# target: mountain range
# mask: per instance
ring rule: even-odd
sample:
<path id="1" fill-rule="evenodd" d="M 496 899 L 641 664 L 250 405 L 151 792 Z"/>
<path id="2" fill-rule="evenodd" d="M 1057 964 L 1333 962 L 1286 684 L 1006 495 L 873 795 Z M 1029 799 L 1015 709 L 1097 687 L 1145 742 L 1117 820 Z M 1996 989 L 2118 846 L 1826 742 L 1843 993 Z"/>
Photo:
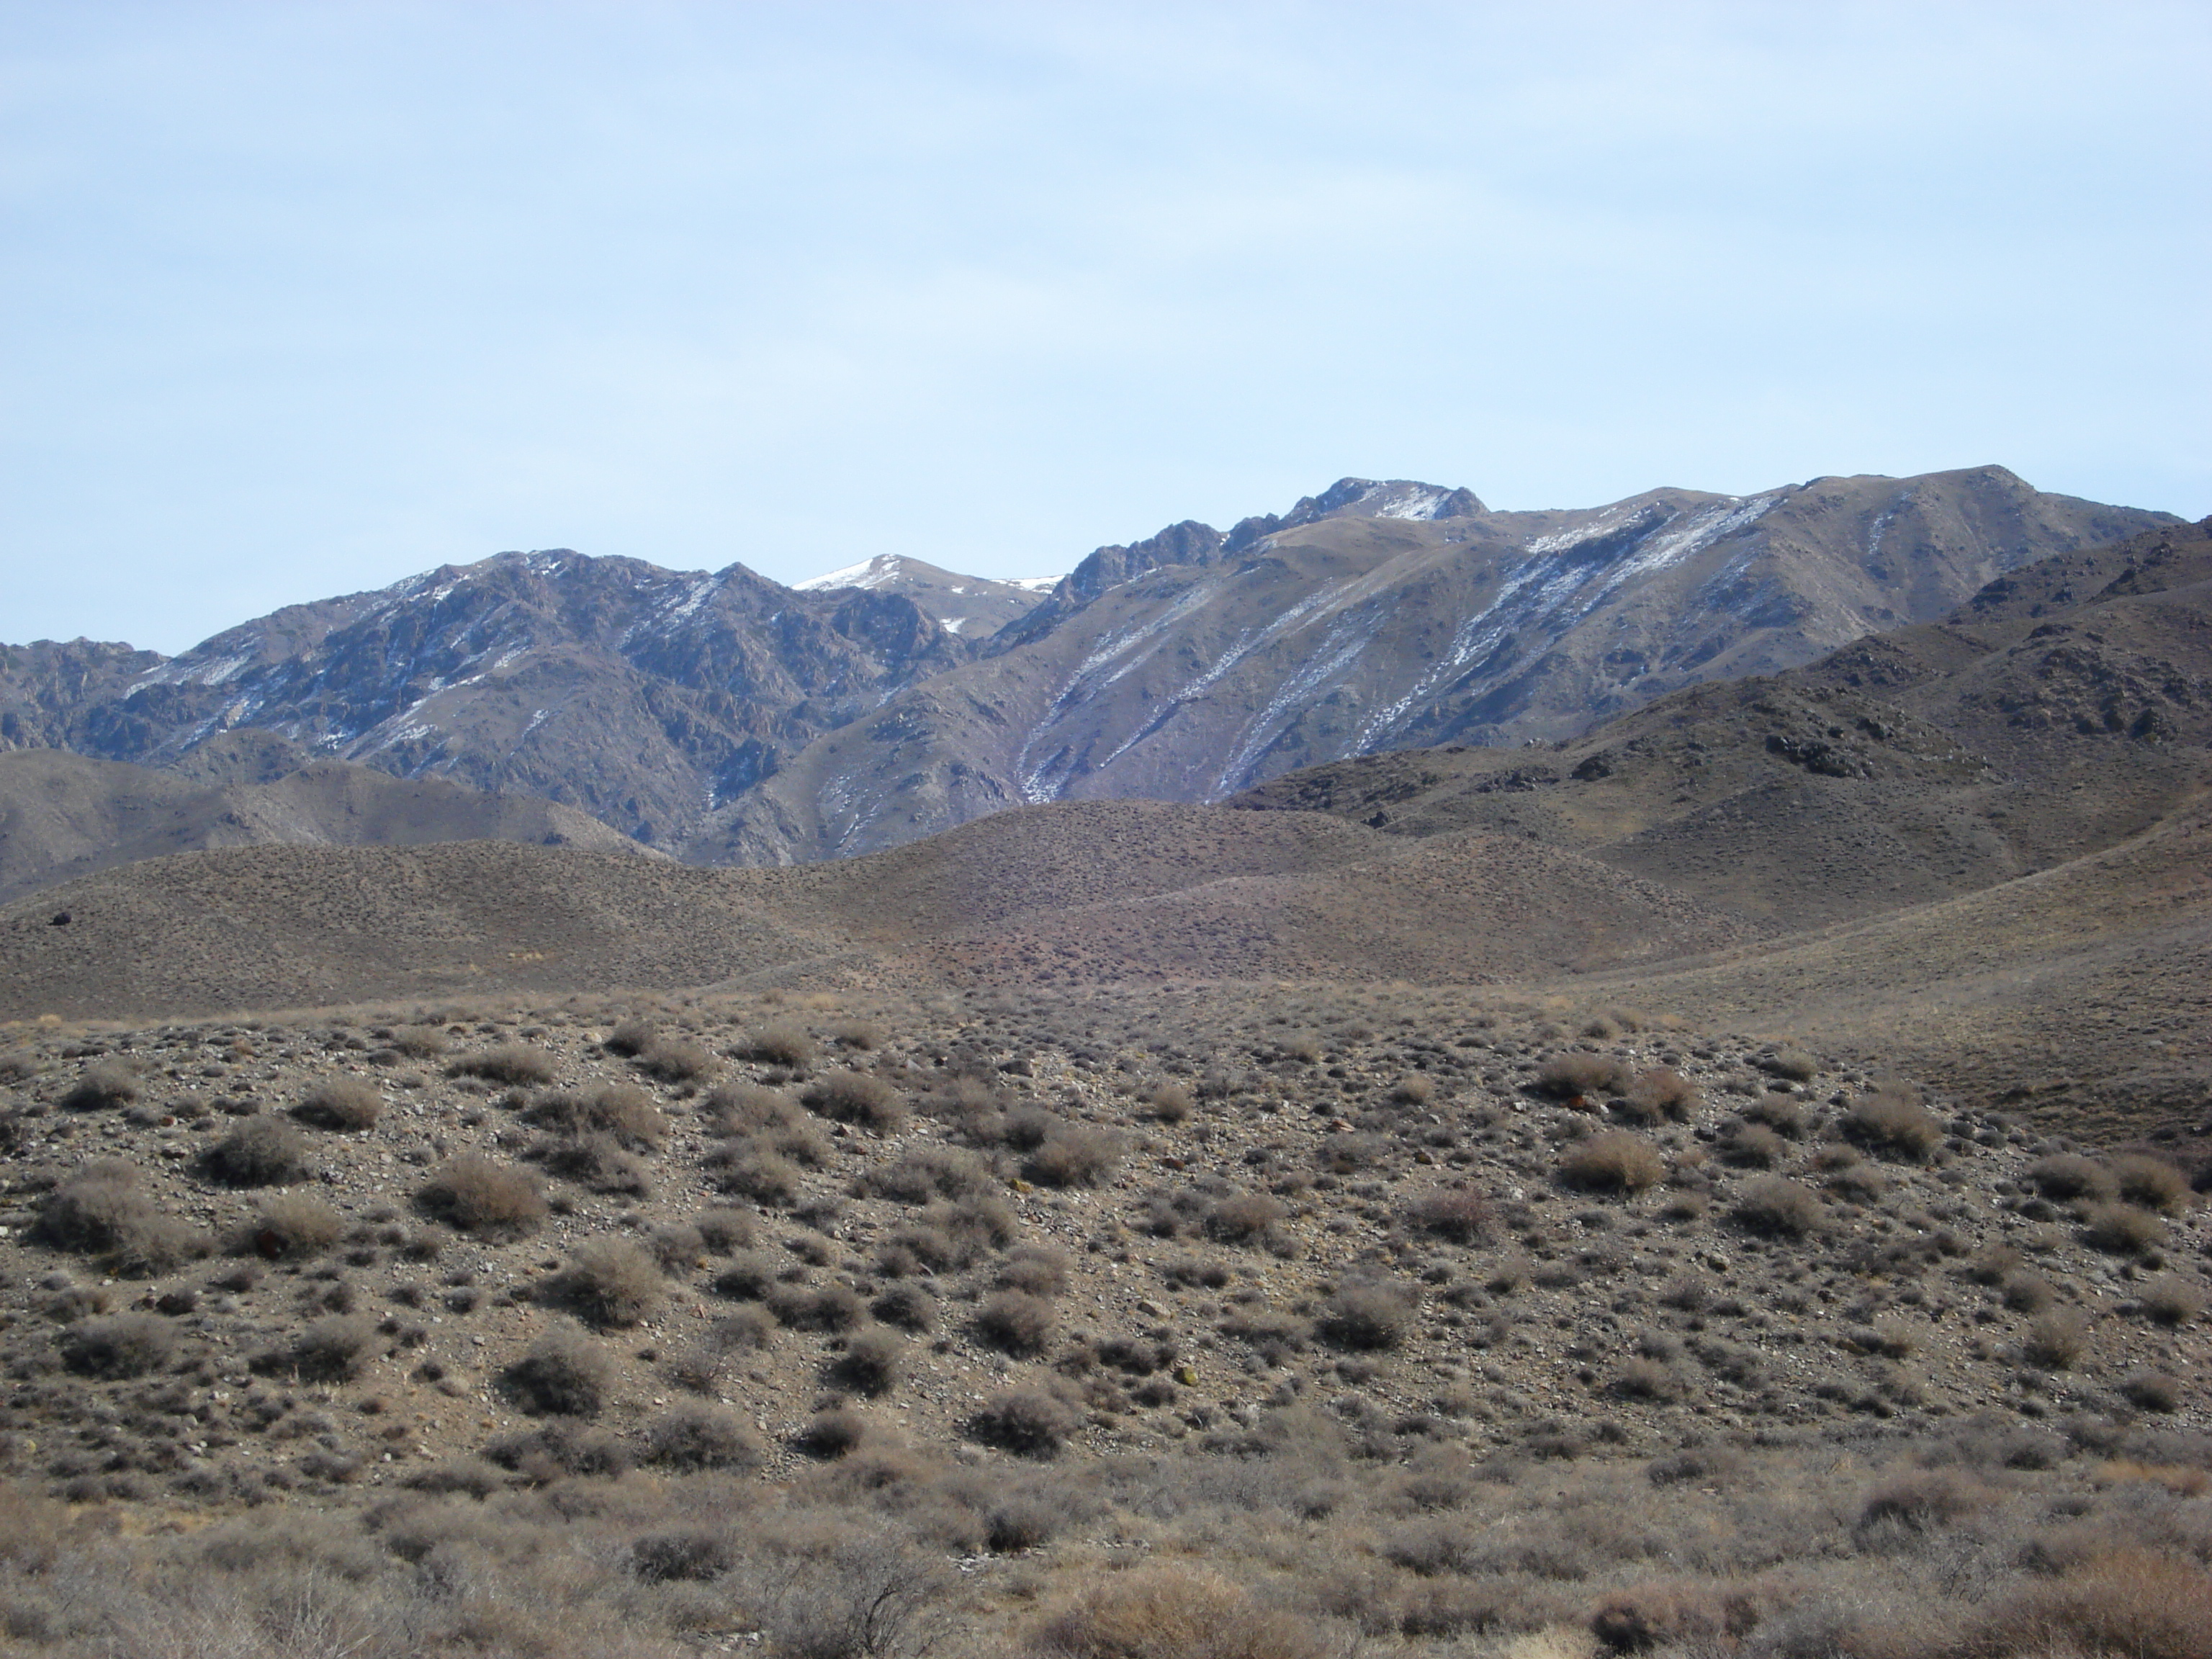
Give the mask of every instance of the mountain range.
<path id="1" fill-rule="evenodd" d="M 793 589 L 738 566 L 699 574 L 562 550 L 509 554 L 247 621 L 173 658 L 88 640 L 0 648 L 0 742 L 256 788 L 331 764 L 556 804 L 691 864 L 799 863 L 890 848 L 1019 804 L 1122 798 L 1216 802 L 1296 769 L 1414 746 L 1558 742 L 1686 685 L 1792 667 L 1873 630 L 1931 620 L 2008 569 L 2173 523 L 2169 516 L 2039 493 L 2000 467 L 1907 477 L 1822 478 L 1742 497 L 1665 489 L 1593 509 L 1494 513 L 1464 489 L 1353 479 L 1224 532 L 1190 520 L 1090 555 L 1054 584 L 985 581 L 884 551 Z M 110 811 L 112 851 L 131 842 L 132 807 L 80 808 L 54 846 L 26 847 L 40 817 L 9 795 L 10 880 L 102 862 L 82 826 Z M 311 813 L 263 834 L 255 813 L 191 807 L 152 846 L 357 837 Z M 461 817 L 522 840 L 580 839 L 575 823 L 487 805 Z M 163 787 L 86 773 L 111 780 L 125 802 Z"/>

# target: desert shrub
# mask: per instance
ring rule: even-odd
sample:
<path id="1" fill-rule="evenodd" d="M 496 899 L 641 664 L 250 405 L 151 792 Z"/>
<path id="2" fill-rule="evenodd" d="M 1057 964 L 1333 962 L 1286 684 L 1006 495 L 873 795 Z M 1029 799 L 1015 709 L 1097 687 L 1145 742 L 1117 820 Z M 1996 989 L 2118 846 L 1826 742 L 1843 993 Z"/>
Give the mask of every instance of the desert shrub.
<path id="1" fill-rule="evenodd" d="M 872 1397 L 887 1394 L 896 1387 L 903 1368 L 906 1340 L 892 1330 L 878 1327 L 858 1331 L 847 1339 L 844 1350 L 830 1369 L 838 1384 Z"/>
<path id="2" fill-rule="evenodd" d="M 797 1438 L 800 1449 L 817 1457 L 837 1458 L 848 1455 L 862 1443 L 866 1435 L 866 1419 L 848 1407 L 832 1407 L 816 1413 L 801 1430 Z"/>
<path id="3" fill-rule="evenodd" d="M 830 1038 L 840 1047 L 861 1051 L 871 1051 L 884 1046 L 884 1035 L 881 1028 L 871 1021 L 861 1018 L 848 1018 L 836 1023 L 830 1030 Z"/>
<path id="4" fill-rule="evenodd" d="M 1696 1110 L 1700 1098 L 1697 1086 L 1672 1068 L 1662 1066 L 1636 1073 L 1625 1096 L 1626 1114 L 1645 1121 L 1687 1121 Z"/>
<path id="5" fill-rule="evenodd" d="M 2150 1212 L 2124 1202 L 2094 1203 L 2084 1206 L 2081 1216 L 2083 1240 L 2095 1249 L 2117 1255 L 2145 1253 L 2163 1244 L 2168 1237 L 2164 1221 Z"/>
<path id="6" fill-rule="evenodd" d="M 1612 1381 L 1612 1392 L 1624 1398 L 1663 1401 L 1677 1397 L 1682 1390 L 1681 1379 L 1671 1367 L 1653 1358 L 1634 1358 L 1623 1362 Z"/>
<path id="7" fill-rule="evenodd" d="M 1156 1088 L 1150 1094 L 1146 1103 L 1149 1114 L 1159 1121 L 1173 1125 L 1188 1121 L 1195 1113 L 1196 1103 L 1189 1090 L 1182 1085 L 1170 1084 Z"/>
<path id="8" fill-rule="evenodd" d="M 88 1066 L 61 1098 L 60 1105 L 70 1110 L 107 1109 L 129 1104 L 139 1099 L 143 1086 L 137 1073 L 121 1061 L 103 1060 Z"/>
<path id="9" fill-rule="evenodd" d="M 567 1135 L 606 1133 L 630 1151 L 647 1152 L 659 1149 L 668 1132 L 668 1120 L 649 1095 L 634 1084 L 614 1083 L 590 1090 L 545 1091 L 534 1097 L 520 1114 L 526 1122 Z"/>
<path id="10" fill-rule="evenodd" d="M 1172 1569 L 1147 1569 L 1103 1577 L 1073 1602 L 1048 1617 L 1033 1638 L 1034 1651 L 1057 1659 L 1322 1659 L 1336 1650 L 1310 1625 L 1291 1613 L 1257 1605 L 1243 1592 L 1222 1579 Z"/>
<path id="11" fill-rule="evenodd" d="M 780 1323 L 789 1328 L 838 1332 L 849 1330 L 861 1322 L 866 1312 L 864 1302 L 849 1285 L 835 1284 L 816 1291 L 802 1286 L 781 1286 L 770 1291 L 765 1303 Z"/>
<path id="12" fill-rule="evenodd" d="M 796 1200 L 803 1178 L 797 1165 L 752 1139 L 726 1140 L 711 1152 L 702 1162 L 721 1191 L 748 1198 L 759 1204 L 774 1207 L 788 1206 Z"/>
<path id="13" fill-rule="evenodd" d="M 813 1060 L 817 1051 L 814 1039 L 803 1027 L 791 1022 L 775 1022 L 748 1035 L 740 1047 L 745 1056 L 757 1061 L 790 1067 L 805 1066 Z"/>
<path id="14" fill-rule="evenodd" d="M 650 1020 L 631 1016 L 617 1023 L 602 1042 L 602 1046 L 613 1054 L 627 1058 L 634 1057 L 642 1053 L 658 1035 L 657 1029 Z"/>
<path id="15" fill-rule="evenodd" d="M 1748 1122 L 1763 1125 L 1782 1137 L 1793 1139 L 1802 1138 L 1808 1126 L 1804 1109 L 1795 1097 L 1770 1091 L 1753 1100 L 1742 1109 L 1741 1116 Z"/>
<path id="16" fill-rule="evenodd" d="M 2063 1201 L 2078 1199 L 2105 1200 L 2114 1196 L 2118 1188 L 2110 1172 L 2096 1161 L 2075 1154 L 2054 1154 L 2039 1158 L 2026 1170 L 2027 1179 L 2046 1198 Z"/>
<path id="17" fill-rule="evenodd" d="M 2012 1311 L 2033 1315 L 2045 1312 L 2055 1302 L 2055 1291 L 2047 1279 L 2031 1272 L 2021 1270 L 2007 1274 L 1999 1287 L 2002 1299 L 2005 1306 Z"/>
<path id="18" fill-rule="evenodd" d="M 574 1182 L 595 1193 L 626 1194 L 641 1198 L 651 1195 L 652 1180 L 643 1163 L 623 1150 L 611 1134 L 595 1133 L 542 1140 L 532 1147 L 524 1156 L 552 1175 Z"/>
<path id="19" fill-rule="evenodd" d="M 1743 1168 L 1771 1169 L 1783 1161 L 1787 1153 L 1786 1143 L 1775 1130 L 1762 1123 L 1737 1121 L 1729 1125 L 1720 1146 L 1721 1156 L 1729 1164 Z"/>
<path id="20" fill-rule="evenodd" d="M 1031 1179 L 1056 1188 L 1095 1187 L 1116 1166 L 1121 1156 L 1121 1139 L 1109 1131 L 1086 1125 L 1064 1124 L 1055 1127 L 1030 1153 L 1024 1168 Z"/>
<path id="21" fill-rule="evenodd" d="M 1418 1295 L 1409 1285 L 1382 1280 L 1363 1279 L 1345 1283 L 1328 1298 L 1317 1327 L 1323 1338 L 1339 1347 L 1359 1351 L 1378 1351 L 1397 1347 L 1411 1325 L 1418 1305 Z"/>
<path id="22" fill-rule="evenodd" d="M 896 1162 L 872 1169 L 861 1179 L 866 1192 L 907 1204 L 924 1204 L 936 1198 L 957 1199 L 990 1191 L 996 1183 L 988 1169 L 974 1155 L 955 1148 L 939 1146 L 919 1146 L 908 1148 Z"/>
<path id="23" fill-rule="evenodd" d="M 709 1077 L 720 1069 L 720 1061 L 696 1042 L 663 1036 L 653 1039 L 635 1058 L 637 1067 L 656 1080 L 671 1084 L 696 1082 Z"/>
<path id="24" fill-rule="evenodd" d="M 301 1380 L 327 1382 L 345 1380 L 358 1375 L 374 1352 L 379 1336 L 374 1322 L 363 1316 L 337 1315 L 313 1321 L 294 1340 L 283 1368 Z"/>
<path id="25" fill-rule="evenodd" d="M 900 1283 L 890 1286 L 880 1293 L 870 1308 L 875 1316 L 888 1325 L 915 1334 L 926 1334 L 936 1329 L 937 1299 L 925 1286 L 912 1283 Z"/>
<path id="26" fill-rule="evenodd" d="M 700 1109 L 716 1134 L 741 1135 L 761 1130 L 788 1127 L 802 1121 L 801 1109 L 793 1097 L 778 1089 L 751 1084 L 724 1084 L 708 1093 Z"/>
<path id="27" fill-rule="evenodd" d="M 1574 1053 L 1556 1055 L 1544 1062 L 1538 1071 L 1535 1086 L 1545 1094 L 1564 1101 L 1626 1094 L 1635 1081 L 1631 1066 L 1614 1056 Z"/>
<path id="28" fill-rule="evenodd" d="M 2029 1583 L 1978 1613 L 1952 1650 L 1962 1659 L 2012 1659 L 2012 1656 L 2079 1654 L 2102 1659 L 2197 1659 L 2212 1650 L 2212 1580 L 2196 1562 L 2118 1548 L 2098 1555 L 2079 1571 L 2057 1579 Z"/>
<path id="29" fill-rule="evenodd" d="M 306 1142 L 298 1127 L 284 1117 L 264 1112 L 246 1119 L 207 1152 L 204 1161 L 207 1173 L 220 1182 L 237 1188 L 292 1183 L 307 1176 Z"/>
<path id="30" fill-rule="evenodd" d="M 1024 1245 L 1011 1252 L 1000 1266 L 997 1277 L 1000 1286 L 1047 1298 L 1058 1297 L 1066 1289 L 1069 1266 L 1066 1255 L 1056 1249 L 1040 1245 Z"/>
<path id="31" fill-rule="evenodd" d="M 1796 1181 L 1769 1176 L 1749 1182 L 1740 1195 L 1731 1212 L 1738 1224 L 1751 1231 L 1773 1236 L 1800 1238 L 1819 1228 L 1822 1212 L 1820 1200 L 1813 1191 Z"/>
<path id="32" fill-rule="evenodd" d="M 1214 1204 L 1206 1214 L 1205 1224 L 1207 1234 L 1218 1242 L 1234 1243 L 1249 1243 L 1267 1237 L 1287 1213 L 1287 1208 L 1280 1200 L 1265 1194 L 1248 1194 L 1228 1197 Z"/>
<path id="33" fill-rule="evenodd" d="M 128 1312 L 79 1322 L 64 1333 L 59 1347 L 67 1369 L 80 1375 L 104 1380 L 125 1379 L 143 1376 L 167 1366 L 175 1352 L 177 1341 L 174 1328 L 168 1321 L 152 1314 Z"/>
<path id="34" fill-rule="evenodd" d="M 2140 1293 L 2140 1306 L 2146 1316 L 2160 1324 L 2176 1328 L 2197 1319 L 2206 1308 L 2206 1297 L 2200 1286 L 2186 1279 L 2169 1274 L 2147 1285 Z"/>
<path id="35" fill-rule="evenodd" d="M 802 1097 L 808 1108 L 831 1120 L 862 1125 L 884 1133 L 896 1128 L 906 1116 L 906 1106 L 898 1091 L 878 1076 L 853 1070 L 839 1070 L 823 1076 Z"/>
<path id="36" fill-rule="evenodd" d="M 2165 1158 L 2147 1155 L 2128 1155 L 2112 1160 L 2112 1173 L 2122 1200 L 2164 1214 L 2178 1213 L 2189 1195 L 2189 1182 L 2179 1169 Z"/>
<path id="37" fill-rule="evenodd" d="M 2077 1310 L 2067 1309 L 2049 1312 L 2032 1322 L 2022 1336 L 2021 1356 L 2029 1364 L 2049 1370 L 2069 1370 L 2079 1359 L 2087 1347 L 2088 1330 L 2087 1317 Z"/>
<path id="38" fill-rule="evenodd" d="M 1614 1130 L 1592 1135 L 1570 1149 L 1559 1164 L 1559 1176 L 1567 1185 L 1588 1190 L 1622 1194 L 1640 1192 L 1657 1185 L 1665 1176 L 1665 1164 L 1656 1147 L 1642 1137 L 1631 1132 Z"/>
<path id="39" fill-rule="evenodd" d="M 512 1085 L 535 1085 L 550 1084 L 556 1074 L 551 1057 L 543 1050 L 524 1043 L 512 1042 L 457 1057 L 448 1062 L 447 1071 L 453 1076 L 470 1076 Z"/>
<path id="40" fill-rule="evenodd" d="M 1407 1206 L 1407 1220 L 1413 1227 L 1465 1246 L 1489 1240 L 1497 1224 L 1493 1207 L 1484 1194 L 1464 1188 L 1438 1188 L 1414 1198 Z"/>
<path id="41" fill-rule="evenodd" d="M 504 1434 L 484 1445 L 484 1459 L 503 1468 L 517 1471 L 541 1485 L 557 1476 L 611 1477 L 625 1474 L 634 1464 L 629 1445 L 617 1435 L 556 1420 L 530 1430 Z"/>
<path id="42" fill-rule="evenodd" d="M 570 1332 L 554 1332 L 541 1339 L 530 1351 L 507 1368 L 501 1379 L 507 1391 L 524 1411 L 538 1415 L 594 1416 L 607 1404 L 617 1382 L 612 1360 L 595 1344 Z"/>
<path id="43" fill-rule="evenodd" d="M 1996 1494 L 1972 1477 L 1954 1469 L 1918 1469 L 1895 1475 L 1870 1491 L 1862 1502 L 1857 1524 L 1863 1529 L 1887 1522 L 1923 1531 L 1950 1524 L 1993 1503 Z"/>
<path id="44" fill-rule="evenodd" d="M 750 1216 L 743 1212 L 717 1206 L 701 1212 L 692 1222 L 704 1247 L 720 1255 L 751 1246 L 756 1237 L 756 1226 Z"/>
<path id="45" fill-rule="evenodd" d="M 665 1274 L 679 1277 L 701 1264 L 704 1246 L 703 1237 L 695 1224 L 679 1222 L 663 1224 L 653 1228 L 646 1237 L 645 1246 L 658 1267 Z"/>
<path id="46" fill-rule="evenodd" d="M 341 1131 L 362 1130 L 374 1126 L 383 1114 L 383 1097 L 373 1084 L 354 1077 L 332 1077 L 313 1085 L 294 1109 L 294 1116 L 317 1127 Z"/>
<path id="47" fill-rule="evenodd" d="M 772 1317 L 762 1309 L 749 1307 L 710 1320 L 697 1340 L 684 1347 L 667 1362 L 670 1376 L 681 1386 L 701 1394 L 713 1394 L 720 1389 L 732 1355 L 769 1348 L 773 1344 L 775 1327 Z"/>
<path id="48" fill-rule="evenodd" d="M 1401 1077 L 1390 1091 L 1389 1097 L 1393 1103 L 1409 1106 L 1425 1105 L 1434 1097 L 1435 1081 L 1425 1073 L 1415 1072 Z"/>
<path id="49" fill-rule="evenodd" d="M 1847 1111 L 1843 1121 L 1845 1131 L 1864 1146 L 1890 1156 L 1914 1161 L 1923 1160 L 1941 1145 L 1945 1135 L 1942 1123 L 1912 1097 L 1896 1090 L 1881 1090 L 1861 1097 Z"/>
<path id="50" fill-rule="evenodd" d="M 447 1458 L 403 1476 L 400 1484 L 409 1490 L 438 1495 L 461 1495 L 480 1501 L 499 1490 L 507 1483 L 498 1468 L 483 1459 L 472 1456 Z"/>
<path id="51" fill-rule="evenodd" d="M 535 1229 L 543 1221 L 548 1207 L 538 1183 L 527 1171 L 477 1153 L 464 1153 L 448 1161 L 417 1190 L 416 1203 L 425 1214 L 468 1233 L 495 1239 L 519 1237 Z"/>
<path id="52" fill-rule="evenodd" d="M 1820 1066 L 1814 1058 L 1801 1050 L 1784 1048 L 1760 1056 L 1755 1063 L 1766 1073 L 1801 1084 L 1809 1082 L 1819 1074 Z"/>
<path id="53" fill-rule="evenodd" d="M 1758 1610 L 1749 1595 L 1705 1585 L 1662 1583 L 1638 1585 L 1607 1595 L 1590 1617 L 1589 1631 L 1609 1653 L 1729 1651 L 1757 1625 Z"/>
<path id="54" fill-rule="evenodd" d="M 730 1541 L 719 1532 L 703 1527 L 641 1535 L 631 1544 L 630 1569 L 641 1581 L 649 1583 L 712 1580 L 730 1571 L 737 1564 L 737 1553 Z"/>
<path id="55" fill-rule="evenodd" d="M 764 1449 L 748 1424 L 726 1407 L 703 1404 L 680 1404 L 663 1413 L 647 1427 L 644 1437 L 645 1462 L 681 1471 L 757 1468 L 764 1460 Z"/>
<path id="56" fill-rule="evenodd" d="M 36 1237 L 56 1248 L 82 1254 L 93 1254 L 117 1249 L 126 1235 L 161 1218 L 152 1199 L 143 1190 L 137 1167 L 122 1159 L 101 1159 L 88 1164 L 49 1194 L 42 1206 Z"/>
<path id="57" fill-rule="evenodd" d="M 2163 1372 L 2143 1370 L 2128 1374 L 2118 1384 L 2118 1392 L 2130 1404 L 2142 1410 L 2163 1413 L 2176 1411 L 2181 1401 L 2184 1386 L 2179 1378 Z"/>
<path id="58" fill-rule="evenodd" d="M 577 1245 L 568 1265 L 547 1285 L 551 1297 L 590 1323 L 602 1327 L 624 1327 L 636 1324 L 659 1301 L 664 1275 L 650 1252 L 628 1238 L 599 1237 Z"/>
<path id="59" fill-rule="evenodd" d="M 1024 1291 L 1007 1290 L 992 1293 L 979 1306 L 974 1321 L 977 1333 L 983 1340 L 1015 1356 L 1028 1356 L 1040 1352 L 1048 1339 L 1056 1319 L 1051 1303 Z"/>
<path id="60" fill-rule="evenodd" d="M 335 1243 L 343 1232 L 345 1222 L 340 1213 L 322 1200 L 305 1194 L 288 1194 L 268 1200 L 242 1228 L 235 1247 L 242 1254 L 249 1251 L 271 1260 L 300 1260 L 315 1255 Z"/>
<path id="61" fill-rule="evenodd" d="M 985 1404 L 969 1420 L 969 1431 L 979 1441 L 1023 1456 L 1048 1458 L 1057 1455 L 1075 1428 L 1074 1413 L 1057 1398 L 1040 1389 L 1023 1389 L 1001 1394 Z"/>
<path id="62" fill-rule="evenodd" d="M 400 1026 L 392 1030 L 386 1039 L 391 1048 L 400 1055 L 416 1060 L 433 1058 L 447 1052 L 451 1045 L 446 1031 L 439 1026 L 428 1024 Z"/>
<path id="63" fill-rule="evenodd" d="M 778 1264 L 771 1258 L 760 1253 L 749 1251 L 735 1255 L 727 1265 L 718 1273 L 712 1283 L 716 1293 L 739 1301 L 760 1301 L 771 1293 L 777 1283 Z"/>

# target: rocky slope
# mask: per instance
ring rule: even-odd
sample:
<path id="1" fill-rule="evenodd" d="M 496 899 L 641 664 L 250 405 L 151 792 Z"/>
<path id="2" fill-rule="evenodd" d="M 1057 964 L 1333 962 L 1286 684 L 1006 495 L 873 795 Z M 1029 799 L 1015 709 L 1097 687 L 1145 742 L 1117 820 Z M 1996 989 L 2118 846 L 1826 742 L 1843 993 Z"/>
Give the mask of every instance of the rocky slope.
<path id="1" fill-rule="evenodd" d="M 487 793 L 441 778 L 398 779 L 368 768 L 327 761 L 284 766 L 279 744 L 278 774 L 269 782 L 223 775 L 241 756 L 217 751 L 203 756 L 215 778 L 96 760 L 46 748 L 0 753 L 0 902 L 123 863 L 190 850 L 270 844 L 395 845 L 489 839 L 654 855 L 595 817 L 529 795 Z"/>
<path id="2" fill-rule="evenodd" d="M 2007 569 L 2154 526 L 2163 517 L 2042 495 L 1998 467 L 1909 479 L 1821 479 L 1745 499 L 1662 489 L 1598 510 L 1492 514 L 1467 491 L 1348 479 L 1281 519 L 1248 520 L 1226 534 L 1187 522 L 1141 544 L 1096 552 L 974 663 L 906 689 L 866 720 L 816 741 L 693 836 L 684 856 L 703 863 L 842 856 L 899 842 L 1023 801 L 1135 797 L 1212 801 L 1285 771 L 1345 757 L 1445 742 L 1502 745 L 1570 736 L 1684 685 L 1790 667 L 1875 629 L 1933 619 Z"/>
<path id="3" fill-rule="evenodd" d="M 1355 479 L 1224 533 L 1194 522 L 1092 554 L 1042 599 L 884 554 L 797 592 L 734 566 L 708 575 L 565 552 L 508 554 L 369 592 L 274 612 L 167 661 L 118 646 L 39 644 L 0 657 L 0 739 L 158 767 L 190 768 L 212 745 L 259 732 L 312 757 L 546 798 L 696 863 L 800 862 L 891 847 L 1021 802 L 1132 797 L 1210 801 L 1297 766 L 1414 744 L 1561 738 L 1686 684 L 1793 665 L 1875 629 L 1932 618 L 2007 569 L 2150 528 L 2163 516 L 2040 494 L 1999 467 L 1911 478 L 1824 479 L 1741 498 L 1663 489 L 1593 510 L 1493 514 L 1467 490 Z"/>

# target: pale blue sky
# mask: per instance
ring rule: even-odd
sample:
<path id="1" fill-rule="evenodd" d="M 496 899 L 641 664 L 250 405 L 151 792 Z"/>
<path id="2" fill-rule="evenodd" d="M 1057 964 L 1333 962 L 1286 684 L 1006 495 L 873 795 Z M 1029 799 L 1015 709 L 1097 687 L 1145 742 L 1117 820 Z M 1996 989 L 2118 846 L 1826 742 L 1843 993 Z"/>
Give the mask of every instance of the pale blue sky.
<path id="1" fill-rule="evenodd" d="M 787 580 L 891 550 L 984 574 L 1043 574 L 1173 520 L 1275 510 L 1347 473 L 1425 477 L 1510 507 L 1591 504 L 1664 483 L 1739 492 L 1826 472 L 1912 472 L 1996 460 L 2046 489 L 2198 515 L 2212 510 L 2207 293 L 2212 5 L 2191 4 L 938 4 L 0 0 L 0 640 L 91 634 L 173 651 L 252 614 L 507 549 L 562 545 L 694 568 L 738 561 Z"/>

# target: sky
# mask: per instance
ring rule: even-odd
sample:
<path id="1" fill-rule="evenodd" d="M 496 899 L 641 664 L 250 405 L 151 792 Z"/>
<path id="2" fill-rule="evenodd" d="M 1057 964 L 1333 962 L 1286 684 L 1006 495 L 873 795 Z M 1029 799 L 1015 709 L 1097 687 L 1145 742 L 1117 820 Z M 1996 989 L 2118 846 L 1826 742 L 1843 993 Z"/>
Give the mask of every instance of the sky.
<path id="1" fill-rule="evenodd" d="M 557 548 L 796 580 L 889 551 L 988 576 L 1039 576 L 1186 517 L 1224 526 L 1357 474 L 1468 487 L 1497 508 L 1589 506 L 1664 484 L 1741 494 L 1814 476 L 2004 464 L 2042 489 L 2201 517 L 2212 510 L 2212 193 L 2200 100 L 2212 77 L 2212 4 L 2188 3 L 710 3 L 476 0 L 0 0 L 0 640 L 102 637 L 170 652 L 269 610 L 514 549 Z"/>

